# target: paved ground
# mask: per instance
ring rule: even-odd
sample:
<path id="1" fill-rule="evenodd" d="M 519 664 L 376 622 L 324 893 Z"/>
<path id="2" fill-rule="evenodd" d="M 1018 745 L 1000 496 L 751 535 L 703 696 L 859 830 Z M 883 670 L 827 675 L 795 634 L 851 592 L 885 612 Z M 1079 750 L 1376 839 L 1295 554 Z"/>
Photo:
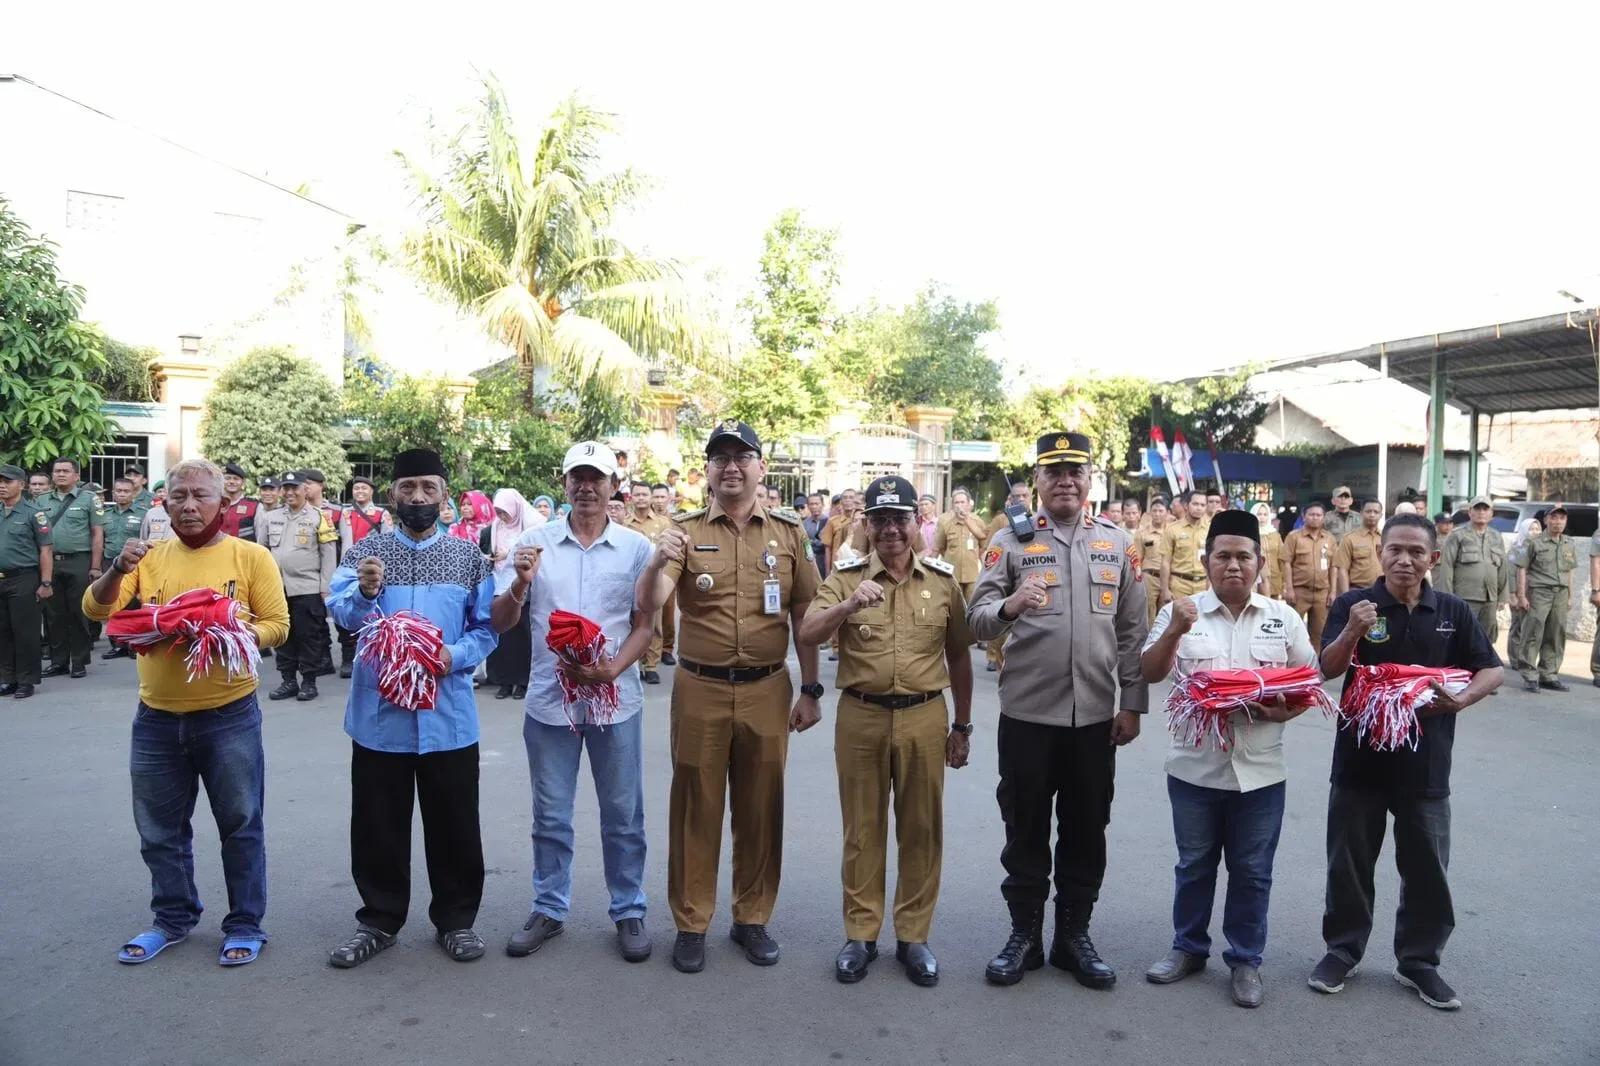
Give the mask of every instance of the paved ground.
<path id="1" fill-rule="evenodd" d="M 1570 695 L 1504 693 L 1471 711 L 1456 741 L 1453 879 L 1459 925 L 1444 964 L 1467 1006 L 1453 1016 L 1431 1011 L 1389 977 L 1395 880 L 1387 853 L 1379 875 L 1379 912 L 1369 967 L 1338 998 L 1315 995 L 1303 981 L 1321 951 L 1322 847 L 1330 726 L 1304 718 L 1287 733 L 1291 780 L 1264 973 L 1269 1000 L 1253 1014 L 1230 1005 L 1221 964 L 1174 988 L 1147 985 L 1140 972 L 1170 944 L 1171 832 L 1161 767 L 1165 736 L 1159 717 L 1121 758 L 1107 881 L 1094 928 L 1100 949 L 1122 976 L 1113 992 L 1089 992 L 1048 967 L 1011 990 L 986 986 L 981 969 L 1006 936 L 998 867 L 993 676 L 980 672 L 974 764 L 948 778 L 946 874 L 934 941 L 945 975 L 938 989 L 916 989 L 886 960 L 860 986 L 838 986 L 830 969 L 842 937 L 837 869 L 840 839 L 829 719 L 791 746 L 785 888 L 773 926 L 786 952 L 777 968 L 753 969 L 725 939 L 726 909 L 717 917 L 705 974 L 679 976 L 666 961 L 671 933 L 664 903 L 667 685 L 648 699 L 647 785 L 656 958 L 631 967 L 612 954 L 591 792 L 581 795 L 575 910 L 566 935 L 532 958 L 509 960 L 500 949 L 529 904 L 528 789 L 517 707 L 484 698 L 483 830 L 489 873 L 479 928 L 492 947 L 485 961 L 456 965 L 434 948 L 421 902 L 399 946 L 352 973 L 328 968 L 325 951 L 351 930 L 356 901 L 347 866 L 348 743 L 340 728 L 345 683 L 330 681 L 315 704 L 267 704 L 271 942 L 258 964 L 226 972 L 216 965 L 224 900 L 214 829 L 204 813 L 196 818 L 199 881 L 211 911 L 191 941 L 136 969 L 114 963 L 116 945 L 147 924 L 148 883 L 129 814 L 126 750 L 134 677 L 129 663 L 96 664 L 87 681 L 52 681 L 33 702 L 0 702 L 0 809 L 6 849 L 0 871 L 0 1064 L 195 1063 L 624 1063 L 999 1062 L 1592 1063 L 1600 1061 L 1600 1001 L 1589 968 L 1600 955 L 1600 896 L 1596 896 L 1600 693 L 1586 684 L 1587 645 L 1572 647 Z M 418 828 L 416 899 L 426 901 Z"/>

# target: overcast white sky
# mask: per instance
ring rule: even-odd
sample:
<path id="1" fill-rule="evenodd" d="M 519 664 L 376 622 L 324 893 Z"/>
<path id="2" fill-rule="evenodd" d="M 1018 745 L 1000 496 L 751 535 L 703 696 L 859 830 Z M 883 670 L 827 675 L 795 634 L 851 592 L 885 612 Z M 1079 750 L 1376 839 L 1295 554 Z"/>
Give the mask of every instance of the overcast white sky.
<path id="1" fill-rule="evenodd" d="M 790 204 L 842 232 L 847 302 L 903 299 L 934 278 L 967 299 L 997 299 L 1005 328 L 993 347 L 1015 369 L 1047 382 L 1089 367 L 1175 376 L 1245 360 L 1299 355 L 1570 308 L 1558 288 L 1600 303 L 1600 259 L 1593 236 L 1600 160 L 1594 67 L 1600 3 L 1259 5 L 974 3 L 689 3 L 360 5 L 292 0 L 266 5 L 92 2 L 9 11 L 0 65 L 211 154 L 292 185 L 311 180 L 317 198 L 380 224 L 405 206 L 389 151 L 411 139 L 422 111 L 449 112 L 469 97 L 473 67 L 498 71 L 519 107 L 537 116 L 573 87 L 624 120 L 618 156 L 658 179 L 660 189 L 629 229 L 654 252 L 695 260 L 741 283 L 753 274 L 763 228 Z"/>

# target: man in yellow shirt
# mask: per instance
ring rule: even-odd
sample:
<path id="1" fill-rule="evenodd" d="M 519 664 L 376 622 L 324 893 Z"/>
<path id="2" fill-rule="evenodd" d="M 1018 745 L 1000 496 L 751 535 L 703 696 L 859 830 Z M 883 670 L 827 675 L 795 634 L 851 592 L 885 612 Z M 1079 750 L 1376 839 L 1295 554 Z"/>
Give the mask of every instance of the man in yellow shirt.
<path id="1" fill-rule="evenodd" d="M 138 657 L 139 703 L 133 724 L 131 765 L 134 817 L 153 887 L 153 927 L 124 944 L 118 957 L 125 964 L 141 964 L 188 936 L 203 912 L 193 878 L 191 814 L 201 780 L 217 824 L 230 909 L 221 922 L 225 940 L 218 962 L 228 967 L 253 962 L 267 938 L 261 926 L 266 900 L 264 832 L 264 759 L 256 677 L 231 677 L 214 662 L 203 677 L 188 680 L 185 656 L 159 644 Z M 288 610 L 278 569 L 267 548 L 221 533 L 223 490 L 221 470 L 202 459 L 177 464 L 167 475 L 167 503 L 175 538 L 155 544 L 131 538 L 106 572 L 82 596 L 84 616 L 102 622 L 137 597 L 145 603 L 167 603 L 184 592 L 209 587 L 243 604 L 261 648 L 281 645 L 288 635 Z"/>

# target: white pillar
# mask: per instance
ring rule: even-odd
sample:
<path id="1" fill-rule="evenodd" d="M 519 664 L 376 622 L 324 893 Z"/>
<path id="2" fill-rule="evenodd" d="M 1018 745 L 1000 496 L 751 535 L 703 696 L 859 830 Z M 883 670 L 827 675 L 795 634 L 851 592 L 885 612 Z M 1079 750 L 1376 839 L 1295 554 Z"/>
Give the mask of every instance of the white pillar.
<path id="1" fill-rule="evenodd" d="M 1382 504 L 1386 516 L 1389 512 L 1389 504 L 1387 493 L 1388 442 L 1386 436 L 1381 436 L 1377 448 L 1377 497 Z M 1389 376 L 1389 358 L 1386 348 L 1380 348 L 1380 377 L 1386 380 Z"/>

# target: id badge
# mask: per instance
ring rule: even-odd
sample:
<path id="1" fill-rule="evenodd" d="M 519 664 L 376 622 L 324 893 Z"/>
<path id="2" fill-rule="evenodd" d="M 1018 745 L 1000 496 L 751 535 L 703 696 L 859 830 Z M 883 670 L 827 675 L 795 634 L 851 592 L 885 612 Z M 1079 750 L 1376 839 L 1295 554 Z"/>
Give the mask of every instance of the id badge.
<path id="1" fill-rule="evenodd" d="M 773 616 L 781 614 L 781 586 L 779 581 L 775 579 L 770 579 L 763 582 L 764 598 L 764 614 Z"/>
<path id="2" fill-rule="evenodd" d="M 1320 569 L 1324 571 L 1329 569 L 1329 557 L 1324 553 L 1320 559 Z"/>
<path id="3" fill-rule="evenodd" d="M 975 541 L 973 537 L 967 538 L 966 549 L 969 551 L 975 550 Z"/>

